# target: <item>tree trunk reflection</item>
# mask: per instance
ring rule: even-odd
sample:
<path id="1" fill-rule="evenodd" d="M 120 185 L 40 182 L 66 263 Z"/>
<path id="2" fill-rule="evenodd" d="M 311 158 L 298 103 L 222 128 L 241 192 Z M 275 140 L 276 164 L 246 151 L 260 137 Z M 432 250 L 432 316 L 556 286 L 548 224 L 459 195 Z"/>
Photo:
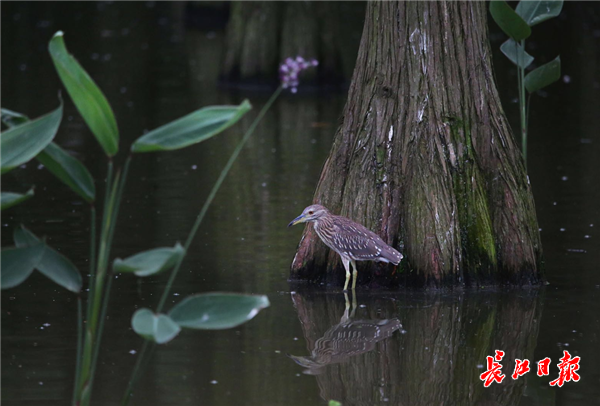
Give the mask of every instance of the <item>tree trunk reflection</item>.
<path id="1" fill-rule="evenodd" d="M 314 374 L 323 400 L 339 400 L 345 405 L 367 405 L 380 404 L 403 405 L 430 405 L 435 404 L 476 405 L 489 404 L 518 405 L 523 394 L 528 379 L 535 375 L 535 361 L 532 357 L 536 342 L 542 308 L 541 295 L 535 290 L 518 296 L 499 293 L 463 293 L 450 296 L 439 294 L 359 294 L 355 304 L 350 305 L 341 293 L 323 292 L 294 292 L 292 297 L 306 339 L 309 356 L 289 355 L 299 364 L 307 368 L 304 373 Z M 486 355 L 493 355 L 495 348 L 505 351 L 503 372 L 506 376 L 503 382 L 486 389 L 478 376 L 485 371 Z M 513 371 L 515 358 L 531 360 L 532 372 L 514 381 L 510 376 Z"/>

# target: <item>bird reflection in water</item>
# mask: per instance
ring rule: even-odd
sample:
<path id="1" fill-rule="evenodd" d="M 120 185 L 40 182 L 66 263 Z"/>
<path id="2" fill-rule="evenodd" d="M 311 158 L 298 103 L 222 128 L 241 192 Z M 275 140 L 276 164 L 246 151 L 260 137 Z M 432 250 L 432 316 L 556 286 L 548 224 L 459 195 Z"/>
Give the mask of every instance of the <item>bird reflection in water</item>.
<path id="1" fill-rule="evenodd" d="M 352 290 L 352 308 L 349 303 L 348 294 L 344 292 L 345 302 L 345 310 L 339 323 L 329 328 L 321 338 L 317 339 L 310 356 L 296 356 L 288 354 L 296 363 L 306 368 L 303 372 L 310 375 L 317 375 L 323 372 L 327 365 L 341 363 L 354 356 L 372 351 L 377 343 L 390 337 L 394 332 L 402 327 L 398 318 L 387 319 L 359 320 L 354 319 L 357 305 L 355 292 Z"/>

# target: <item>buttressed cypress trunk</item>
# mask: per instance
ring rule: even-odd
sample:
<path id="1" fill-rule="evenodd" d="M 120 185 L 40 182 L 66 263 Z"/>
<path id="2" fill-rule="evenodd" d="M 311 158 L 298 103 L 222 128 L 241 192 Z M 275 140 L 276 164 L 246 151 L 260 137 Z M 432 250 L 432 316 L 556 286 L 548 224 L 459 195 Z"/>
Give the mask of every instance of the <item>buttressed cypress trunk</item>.
<path id="1" fill-rule="evenodd" d="M 542 283 L 540 238 L 532 194 L 523 160 L 503 111 L 494 80 L 487 29 L 486 2 L 425 2 L 375 1 L 368 3 L 362 39 L 346 106 L 329 156 L 324 165 L 313 201 L 365 225 L 402 252 L 406 258 L 395 272 L 391 266 L 367 262 L 359 262 L 359 283 L 389 286 L 397 283 L 432 286 L 499 284 L 532 285 Z M 323 281 L 340 284 L 344 277 L 338 256 L 326 248 L 309 224 L 305 230 L 292 265 L 291 279 Z"/>

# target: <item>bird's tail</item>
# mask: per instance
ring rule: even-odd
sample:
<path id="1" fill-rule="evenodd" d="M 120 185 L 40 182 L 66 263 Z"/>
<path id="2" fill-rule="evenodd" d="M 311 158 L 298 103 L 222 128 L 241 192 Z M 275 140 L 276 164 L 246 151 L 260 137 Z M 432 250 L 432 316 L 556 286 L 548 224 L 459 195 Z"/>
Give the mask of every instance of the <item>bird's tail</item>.
<path id="1" fill-rule="evenodd" d="M 383 257 L 391 263 L 395 265 L 399 264 L 403 257 L 403 255 L 398 251 L 393 248 L 388 246 L 386 249 L 382 250 L 381 256 Z"/>

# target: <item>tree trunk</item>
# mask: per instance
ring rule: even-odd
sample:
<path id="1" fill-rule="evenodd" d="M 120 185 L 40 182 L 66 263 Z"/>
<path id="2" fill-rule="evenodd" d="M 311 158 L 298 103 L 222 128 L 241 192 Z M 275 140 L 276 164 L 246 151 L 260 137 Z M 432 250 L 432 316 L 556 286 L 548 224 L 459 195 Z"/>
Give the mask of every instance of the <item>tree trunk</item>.
<path id="1" fill-rule="evenodd" d="M 344 74 L 353 68 L 347 66 L 349 62 L 348 54 L 352 54 L 352 59 L 356 56 L 357 42 L 352 41 L 352 35 L 348 35 L 348 27 L 343 19 L 348 17 L 354 21 L 363 16 L 364 5 L 358 4 L 350 6 L 334 2 L 244 2 L 231 3 L 231 12 L 226 35 L 226 50 L 222 67 L 222 80 L 226 82 L 236 82 L 266 84 L 276 84 L 278 80 L 278 64 L 286 58 L 300 55 L 306 58 L 316 58 L 320 62 L 318 70 L 312 70 L 303 75 L 302 80 L 304 84 L 317 80 L 330 85 L 340 84 L 345 78 Z"/>
<path id="2" fill-rule="evenodd" d="M 412 2 L 384 1 L 368 3 L 364 29 L 348 99 L 329 157 L 325 163 L 313 200 L 374 230 L 387 242 L 402 251 L 406 258 L 391 278 L 393 267 L 369 262 L 359 263 L 359 282 L 389 286 L 398 281 L 411 285 L 441 286 L 504 283 L 523 285 L 542 283 L 541 246 L 533 198 L 521 154 L 514 140 L 495 87 L 487 31 L 486 2 Z M 309 224 L 305 231 L 292 265 L 291 278 L 340 284 L 344 277 L 338 255 L 325 248 Z"/>

